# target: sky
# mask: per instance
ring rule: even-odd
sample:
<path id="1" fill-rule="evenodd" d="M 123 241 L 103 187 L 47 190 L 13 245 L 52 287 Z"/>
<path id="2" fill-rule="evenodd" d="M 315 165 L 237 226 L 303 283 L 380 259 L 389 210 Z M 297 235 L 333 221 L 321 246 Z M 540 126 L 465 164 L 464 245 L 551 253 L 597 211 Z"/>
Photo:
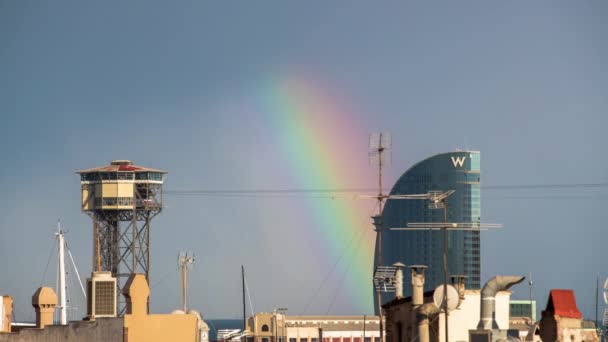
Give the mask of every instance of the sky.
<path id="1" fill-rule="evenodd" d="M 165 208 L 151 223 L 152 312 L 168 312 L 180 306 L 177 254 L 185 250 L 196 254 L 196 264 L 189 274 L 189 305 L 209 318 L 238 318 L 241 314 L 240 265 L 245 265 L 252 309 L 256 312 L 287 306 L 290 314 L 372 314 L 371 271 L 374 235 L 369 222 L 375 204 L 338 193 L 331 199 L 324 193 L 291 193 L 279 196 L 180 195 L 169 190 L 320 189 L 373 189 L 377 175 L 367 156 L 368 134 L 380 131 L 392 133 L 392 160 L 383 177 L 388 189 L 409 166 L 433 154 L 460 149 L 481 150 L 482 190 L 482 222 L 503 223 L 503 228 L 482 233 L 482 282 L 497 274 L 533 275 L 533 295 L 543 309 L 550 288 L 574 288 L 579 307 L 586 318 L 593 318 L 596 277 L 605 278 L 608 234 L 603 214 L 608 200 L 608 162 L 605 157 L 608 100 L 608 22 L 608 4 L 604 1 L 391 1 L 223 2 L 191 1 L 171 2 L 149 1 L 70 2 L 0 1 L 0 154 L 0 260 L 4 259 L 0 293 L 14 295 L 17 320 L 32 320 L 31 295 L 41 285 L 55 286 L 56 267 L 52 251 L 57 220 L 68 230 L 67 240 L 81 275 L 86 277 L 91 269 L 92 222 L 79 208 L 80 186 L 76 170 L 108 164 L 113 159 L 131 159 L 137 164 L 167 170 Z M 603 186 L 510 190 L 491 188 L 501 185 L 583 184 L 603 182 Z M 75 283 L 70 284 L 74 320 L 84 316 L 84 305 Z M 513 288 L 513 299 L 528 299 L 530 289 L 524 284 Z"/>

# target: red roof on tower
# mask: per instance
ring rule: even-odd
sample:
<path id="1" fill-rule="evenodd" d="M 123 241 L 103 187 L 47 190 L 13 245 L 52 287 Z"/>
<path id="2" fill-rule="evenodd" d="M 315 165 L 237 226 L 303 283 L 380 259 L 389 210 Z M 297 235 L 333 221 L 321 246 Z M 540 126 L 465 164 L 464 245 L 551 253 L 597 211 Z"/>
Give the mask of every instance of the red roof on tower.
<path id="1" fill-rule="evenodd" d="M 570 289 L 551 289 L 547 305 L 545 311 L 554 312 L 554 314 L 559 316 L 571 318 L 582 319 L 582 315 L 577 307 L 575 298 L 574 291 Z"/>
<path id="2" fill-rule="evenodd" d="M 93 168 L 77 171 L 77 173 L 105 172 L 115 172 L 119 171 L 128 172 L 148 172 L 167 173 L 166 171 L 135 165 L 129 160 L 114 160 L 107 166 Z"/>

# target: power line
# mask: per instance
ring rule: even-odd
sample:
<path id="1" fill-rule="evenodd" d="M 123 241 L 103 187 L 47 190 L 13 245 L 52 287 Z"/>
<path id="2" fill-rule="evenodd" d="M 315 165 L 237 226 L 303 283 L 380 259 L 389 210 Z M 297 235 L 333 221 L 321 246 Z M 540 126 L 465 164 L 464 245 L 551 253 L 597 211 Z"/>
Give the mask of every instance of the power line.
<path id="1" fill-rule="evenodd" d="M 275 197 L 282 198 L 286 197 L 303 198 L 353 199 L 357 199 L 357 195 L 347 195 L 350 193 L 375 193 L 379 189 L 369 188 L 289 188 L 285 189 L 208 189 L 186 190 L 182 189 L 170 190 L 165 190 L 164 194 L 170 195 L 183 196 L 191 195 L 193 196 L 216 197 Z M 524 190 L 547 189 L 599 189 L 608 188 L 608 182 L 596 182 L 594 183 L 564 183 L 542 184 L 522 184 L 500 185 L 491 185 L 481 186 L 481 190 Z M 328 194 L 341 194 L 339 195 L 326 195 Z M 389 191 L 392 189 L 383 189 Z"/>
<path id="2" fill-rule="evenodd" d="M 303 316 L 307 313 L 310 306 L 316 299 L 321 290 L 325 285 L 329 278 L 334 272 L 337 266 L 350 249 L 351 248 L 356 236 L 353 234 L 350 240 L 346 245 L 341 254 L 336 260 L 334 264 L 326 274 L 319 286 L 315 291 L 311 298 L 307 302 L 307 304 L 302 313 Z M 362 223 L 360 228 L 361 232 L 357 240 L 357 247 L 355 247 L 355 252 L 358 247 L 363 236 L 368 230 L 368 223 Z M 368 217 L 372 215 L 378 205 L 377 203 L 372 209 Z M 349 264 L 346 269 L 350 268 L 350 262 Z M 341 281 L 339 286 L 341 286 Z"/>

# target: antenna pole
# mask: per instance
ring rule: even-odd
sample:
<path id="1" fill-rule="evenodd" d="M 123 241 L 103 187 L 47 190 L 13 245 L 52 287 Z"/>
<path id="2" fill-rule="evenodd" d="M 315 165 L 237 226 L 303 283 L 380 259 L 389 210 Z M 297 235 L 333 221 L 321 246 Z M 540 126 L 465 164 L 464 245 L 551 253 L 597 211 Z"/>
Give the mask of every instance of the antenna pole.
<path id="1" fill-rule="evenodd" d="M 383 154 L 387 150 L 391 148 L 391 144 L 390 135 L 386 133 L 370 134 L 369 149 L 369 157 L 376 156 L 378 157 L 378 193 L 376 197 L 378 204 L 378 214 L 372 217 L 376 233 L 376 268 L 382 265 L 382 234 L 383 226 L 382 222 L 383 202 L 385 198 L 382 187 Z M 383 322 L 382 301 L 381 291 L 376 288 L 376 293 L 378 305 L 379 324 L 380 334 L 380 341 L 385 342 Z"/>
<path id="2" fill-rule="evenodd" d="M 187 295 L 186 290 L 187 292 L 186 286 L 187 283 L 186 266 L 185 262 L 182 262 L 181 267 L 181 271 L 182 291 L 182 307 L 184 312 L 188 311 L 187 310 L 187 307 L 186 303 L 187 299 Z"/>
<path id="3" fill-rule="evenodd" d="M 443 266 L 444 276 L 443 307 L 445 315 L 445 342 L 449 342 L 448 337 L 449 336 L 448 331 L 448 307 L 447 300 L 448 302 L 447 289 L 448 268 L 447 261 L 447 252 L 448 248 L 447 235 L 447 202 L 445 198 L 443 200 L 444 217 L 443 236 L 444 243 L 443 250 Z"/>
<path id="4" fill-rule="evenodd" d="M 65 268 L 65 252 L 64 247 L 65 245 L 63 232 L 61 229 L 60 220 L 57 224 L 58 228 L 57 236 L 59 253 L 58 252 L 59 262 L 59 281 L 60 303 L 60 325 L 67 325 L 66 298 L 66 291 Z"/>
<path id="5" fill-rule="evenodd" d="M 529 275 L 529 296 L 530 314 L 530 318 L 532 319 L 535 313 L 532 312 L 533 308 L 532 302 L 533 294 L 533 287 L 532 272 L 530 272 Z"/>
<path id="6" fill-rule="evenodd" d="M 187 312 L 187 269 L 188 265 L 194 264 L 194 256 L 189 256 L 187 252 L 183 255 L 180 255 L 178 260 L 181 272 L 182 298 L 182 307 L 184 312 Z"/>
<path id="7" fill-rule="evenodd" d="M 241 266 L 242 272 L 242 294 L 243 314 L 243 332 L 247 331 L 246 330 L 246 311 L 245 288 L 245 274 L 244 265 Z"/>
<path id="8" fill-rule="evenodd" d="M 595 301 L 595 322 L 596 328 L 598 325 L 598 315 L 599 297 L 598 293 L 599 291 L 599 274 L 598 272 L 596 279 Z"/>

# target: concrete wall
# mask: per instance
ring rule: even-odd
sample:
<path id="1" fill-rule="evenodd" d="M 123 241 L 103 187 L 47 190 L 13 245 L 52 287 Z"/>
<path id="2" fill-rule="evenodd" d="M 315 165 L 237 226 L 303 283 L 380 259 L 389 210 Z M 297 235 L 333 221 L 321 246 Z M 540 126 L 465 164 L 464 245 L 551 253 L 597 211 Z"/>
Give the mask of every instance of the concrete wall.
<path id="1" fill-rule="evenodd" d="M 469 330 L 476 329 L 480 319 L 480 292 L 477 290 L 470 290 L 465 292 L 465 300 L 462 300 L 459 308 L 453 311 L 449 312 L 448 323 L 449 341 L 468 341 L 469 337 Z M 496 320 L 500 329 L 504 330 L 509 329 L 509 319 L 510 301 L 511 291 L 502 291 L 497 293 L 495 298 L 496 312 Z M 440 313 L 439 320 L 439 341 L 444 342 L 445 315 Z"/>
<path id="2" fill-rule="evenodd" d="M 112 318 L 107 318 L 89 322 L 71 322 L 66 326 L 48 326 L 44 329 L 24 329 L 17 333 L 0 333 L 0 342 L 83 342 L 87 341 L 94 342 L 119 341 L 124 341 L 123 336 L 123 323 L 122 319 Z"/>
<path id="3" fill-rule="evenodd" d="M 129 342 L 159 341 L 180 341 L 197 342 L 199 338 L 198 327 L 198 318 L 194 315 L 186 314 L 180 315 L 124 315 L 124 324 Z"/>

